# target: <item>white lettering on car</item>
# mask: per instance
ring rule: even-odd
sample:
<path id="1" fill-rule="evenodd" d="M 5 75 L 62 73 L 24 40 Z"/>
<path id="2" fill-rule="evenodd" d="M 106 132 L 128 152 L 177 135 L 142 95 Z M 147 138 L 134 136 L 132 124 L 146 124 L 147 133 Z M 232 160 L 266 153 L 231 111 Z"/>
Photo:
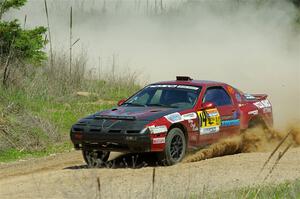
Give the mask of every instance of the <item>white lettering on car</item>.
<path id="1" fill-rule="evenodd" d="M 271 107 L 271 105 L 269 101 L 270 100 L 261 100 L 261 101 L 253 103 L 256 107 L 261 108 L 259 109 Z"/>
<path id="2" fill-rule="evenodd" d="M 153 138 L 153 141 L 152 139 L 153 144 L 160 144 L 165 143 L 165 137 L 161 137 L 157 138 Z"/>
<path id="3" fill-rule="evenodd" d="M 252 110 L 254 111 L 250 111 L 249 110 L 248 115 L 257 115 L 258 114 L 258 110 Z"/>
<path id="4" fill-rule="evenodd" d="M 214 133 L 220 132 L 219 131 L 219 126 L 214 126 L 212 127 L 204 127 L 200 128 L 200 134 L 203 135 Z"/>
<path id="5" fill-rule="evenodd" d="M 192 131 L 198 131 L 199 129 L 193 120 L 188 120 L 188 122 L 190 126 L 192 129 Z"/>
<path id="6" fill-rule="evenodd" d="M 167 127 L 164 125 L 160 125 L 162 126 L 149 126 L 149 131 L 150 129 L 151 134 L 156 134 L 163 133 L 168 131 Z"/>

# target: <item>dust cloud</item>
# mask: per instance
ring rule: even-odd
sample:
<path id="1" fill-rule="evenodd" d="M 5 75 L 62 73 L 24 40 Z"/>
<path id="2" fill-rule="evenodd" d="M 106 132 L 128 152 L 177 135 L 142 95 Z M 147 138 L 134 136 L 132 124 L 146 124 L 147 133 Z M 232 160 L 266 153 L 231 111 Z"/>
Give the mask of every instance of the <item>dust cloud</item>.
<path id="1" fill-rule="evenodd" d="M 232 137 L 223 139 L 216 143 L 211 145 L 204 149 L 200 150 L 193 154 L 187 156 L 187 157 L 182 161 L 186 163 L 191 162 L 195 162 L 215 157 L 218 157 L 226 155 L 230 155 L 238 153 L 263 152 L 271 152 L 283 141 L 283 144 L 279 147 L 284 148 L 290 144 L 294 147 L 300 146 L 300 127 L 295 125 L 291 127 L 286 131 L 280 131 L 265 129 L 258 127 L 250 129 L 243 133 L 239 135 Z M 287 136 L 287 140 L 282 140 Z M 287 135 L 290 131 L 290 135 Z"/>
<path id="2" fill-rule="evenodd" d="M 89 57 L 89 68 L 97 72 L 110 71 L 114 56 L 117 72 L 127 68 L 140 73 L 140 79 L 145 83 L 161 80 L 174 79 L 176 75 L 188 75 L 196 79 L 206 79 L 226 82 L 246 92 L 253 93 L 267 93 L 274 107 L 274 116 L 276 128 L 284 129 L 288 124 L 300 120 L 300 33 L 299 26 L 294 23 L 299 12 L 289 1 L 275 1 L 201 0 L 197 1 L 167 0 L 162 1 L 162 7 L 158 1 L 112 0 L 108 1 L 96 0 L 81 1 L 71 0 L 48 0 L 49 19 L 52 33 L 53 45 L 56 51 L 62 50 L 67 52 L 69 28 L 69 12 L 71 5 L 73 9 L 73 39 L 81 38 L 79 42 L 74 46 L 74 53 L 84 50 Z M 37 25 L 46 25 L 46 19 L 44 9 L 44 1 L 36 0 L 30 0 L 21 10 L 10 13 L 5 17 L 9 18 L 17 16 L 22 22 L 27 15 L 26 27 L 31 27 Z"/>

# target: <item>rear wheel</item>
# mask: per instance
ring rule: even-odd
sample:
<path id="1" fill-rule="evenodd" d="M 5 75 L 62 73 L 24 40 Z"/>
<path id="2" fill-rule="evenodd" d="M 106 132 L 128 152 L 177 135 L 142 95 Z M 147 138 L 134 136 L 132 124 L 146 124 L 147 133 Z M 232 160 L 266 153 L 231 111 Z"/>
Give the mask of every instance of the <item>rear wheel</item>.
<path id="1" fill-rule="evenodd" d="M 166 138 L 165 147 L 164 151 L 159 154 L 159 161 L 164 165 L 173 165 L 179 162 L 184 158 L 186 151 L 186 140 L 184 134 L 181 129 L 177 128 L 172 128 L 174 129 L 171 129 Z"/>
<path id="2" fill-rule="evenodd" d="M 84 150 L 82 151 L 83 157 L 89 168 L 90 167 L 99 167 L 105 163 L 108 160 L 110 153 L 109 151 L 104 151 L 88 150 Z"/>

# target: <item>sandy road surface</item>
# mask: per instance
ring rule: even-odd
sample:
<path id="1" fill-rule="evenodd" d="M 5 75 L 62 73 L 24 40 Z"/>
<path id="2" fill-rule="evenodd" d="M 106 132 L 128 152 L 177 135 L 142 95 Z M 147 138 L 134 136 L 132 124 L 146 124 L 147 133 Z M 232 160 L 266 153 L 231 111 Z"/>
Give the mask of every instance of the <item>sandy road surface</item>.
<path id="1" fill-rule="evenodd" d="M 85 169 L 80 152 L 71 152 L 40 159 L 0 165 L 0 198 L 79 198 L 83 197 L 94 198 L 147 198 L 151 197 L 152 191 L 152 185 L 153 167 L 147 167 L 139 169 Z M 193 163 L 180 164 L 170 167 L 157 167 L 155 170 L 155 181 L 153 189 L 154 198 L 182 198 L 190 194 L 202 194 L 208 191 L 227 190 L 250 185 L 261 184 L 275 160 L 272 160 L 268 165 L 265 171 L 258 176 L 259 171 L 270 153 L 245 153 L 215 158 Z M 277 183 L 300 178 L 300 148 L 289 149 L 274 171 L 265 183 Z M 119 154 L 112 154 L 113 157 Z"/>

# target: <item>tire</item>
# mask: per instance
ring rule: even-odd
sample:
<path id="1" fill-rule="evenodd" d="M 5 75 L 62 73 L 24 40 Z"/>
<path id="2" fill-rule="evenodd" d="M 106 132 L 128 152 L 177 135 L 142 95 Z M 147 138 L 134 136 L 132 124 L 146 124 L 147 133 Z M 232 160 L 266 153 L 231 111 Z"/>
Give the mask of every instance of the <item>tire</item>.
<path id="1" fill-rule="evenodd" d="M 174 128 L 170 130 L 166 138 L 165 147 L 164 151 L 158 154 L 158 158 L 160 163 L 166 166 L 174 165 L 175 164 L 179 162 L 184 158 L 186 151 L 186 140 L 184 134 L 181 129 L 177 128 Z"/>
<path id="2" fill-rule="evenodd" d="M 84 160 L 87 164 L 87 166 L 91 168 L 100 167 L 108 160 L 110 153 L 109 151 L 99 151 L 91 150 L 93 151 L 87 150 L 82 150 L 82 152 Z"/>

